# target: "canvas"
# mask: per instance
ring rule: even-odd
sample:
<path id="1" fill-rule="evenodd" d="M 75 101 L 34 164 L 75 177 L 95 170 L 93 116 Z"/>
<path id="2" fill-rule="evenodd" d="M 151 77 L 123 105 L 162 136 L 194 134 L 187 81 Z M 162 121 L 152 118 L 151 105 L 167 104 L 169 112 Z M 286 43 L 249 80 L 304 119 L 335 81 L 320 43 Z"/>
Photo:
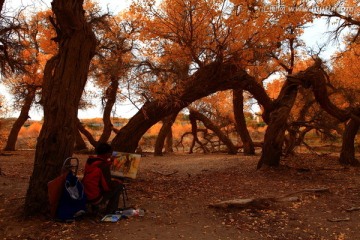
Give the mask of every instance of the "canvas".
<path id="1" fill-rule="evenodd" d="M 115 158 L 111 167 L 111 175 L 115 177 L 123 177 L 128 178 L 135 179 L 139 168 L 141 156 L 140 154 L 127 153 L 121 152 L 117 152 L 113 154 Z"/>

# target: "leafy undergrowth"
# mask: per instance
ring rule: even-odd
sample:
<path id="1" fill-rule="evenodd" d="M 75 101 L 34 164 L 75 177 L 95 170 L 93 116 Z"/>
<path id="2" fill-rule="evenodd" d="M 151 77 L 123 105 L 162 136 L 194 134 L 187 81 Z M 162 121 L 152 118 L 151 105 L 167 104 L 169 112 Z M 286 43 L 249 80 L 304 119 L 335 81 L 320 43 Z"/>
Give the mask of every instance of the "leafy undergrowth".
<path id="1" fill-rule="evenodd" d="M 142 158 L 138 178 L 128 183 L 129 206 L 142 208 L 146 211 L 144 217 L 134 217 L 114 223 L 101 223 L 98 218 L 90 217 L 71 223 L 58 223 L 44 216 L 23 219 L 21 215 L 34 155 L 34 151 L 18 151 L 1 156 L 0 197 L 0 236 L 4 239 L 285 239 L 360 239 L 359 225 L 360 219 L 360 170 L 356 168 L 346 168 L 339 165 L 335 157 L 310 155 L 301 155 L 283 159 L 282 166 L 277 169 L 254 170 L 260 156 L 198 155 L 170 155 L 162 157 L 147 156 Z M 211 204 L 226 200 L 254 198 L 277 198 L 289 195 L 297 197 L 297 201 L 285 202 L 274 201 L 245 207 L 219 209 L 208 207 Z M 86 155 L 78 155 L 83 168 Z M 324 192 L 303 191 L 314 189 L 329 189 Z"/>

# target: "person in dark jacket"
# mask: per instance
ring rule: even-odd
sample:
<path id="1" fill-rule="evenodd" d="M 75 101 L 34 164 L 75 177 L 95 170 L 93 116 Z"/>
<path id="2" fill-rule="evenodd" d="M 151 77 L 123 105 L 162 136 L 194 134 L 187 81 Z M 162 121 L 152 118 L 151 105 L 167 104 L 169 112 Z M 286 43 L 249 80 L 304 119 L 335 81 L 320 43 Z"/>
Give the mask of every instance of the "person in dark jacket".
<path id="1" fill-rule="evenodd" d="M 118 208 L 119 199 L 120 195 L 123 190 L 123 186 L 121 182 L 111 179 L 110 168 L 113 160 L 112 157 L 112 148 L 109 144 L 105 143 L 100 143 L 95 149 L 97 156 L 90 156 L 87 161 L 85 166 L 84 175 L 82 182 L 84 186 L 84 190 L 88 200 L 88 202 L 94 206 L 97 206 L 108 201 L 106 209 L 106 214 L 110 214 L 115 212 Z"/>

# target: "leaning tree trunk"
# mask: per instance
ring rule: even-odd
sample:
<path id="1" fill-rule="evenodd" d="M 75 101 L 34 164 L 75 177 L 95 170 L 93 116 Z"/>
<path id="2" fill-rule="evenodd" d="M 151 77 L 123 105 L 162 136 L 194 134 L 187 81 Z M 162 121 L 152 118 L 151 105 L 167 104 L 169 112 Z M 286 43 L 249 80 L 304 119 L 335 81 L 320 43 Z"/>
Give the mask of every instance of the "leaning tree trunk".
<path id="1" fill-rule="evenodd" d="M 218 137 L 221 142 L 222 142 L 227 146 L 229 155 L 230 154 L 237 154 L 237 149 L 229 138 L 223 133 L 219 127 L 214 124 L 211 120 L 204 115 L 197 111 L 193 109 L 190 109 L 190 115 L 191 115 L 196 119 L 204 123 L 205 127 L 209 129 L 215 133 Z"/>
<path id="2" fill-rule="evenodd" d="M 355 149 L 354 144 L 355 138 L 358 132 L 360 124 L 355 120 L 354 119 L 350 119 L 348 123 L 347 122 L 343 136 L 342 147 L 339 160 L 341 164 L 355 166 L 359 166 L 359 162 L 355 157 Z"/>
<path id="3" fill-rule="evenodd" d="M 243 90 L 241 89 L 236 89 L 234 90 L 233 91 L 233 104 L 235 120 L 236 124 L 235 123 L 236 129 L 237 131 L 240 136 L 243 143 L 243 147 L 244 155 L 254 155 L 255 153 L 255 149 L 254 144 L 247 128 L 246 121 L 243 109 L 244 109 L 244 106 L 243 101 L 244 103 Z"/>
<path id="4" fill-rule="evenodd" d="M 111 82 L 111 84 L 106 91 L 106 95 L 105 96 L 106 102 L 103 114 L 103 119 L 104 127 L 103 132 L 98 141 L 99 143 L 103 143 L 108 141 L 110 137 L 112 131 L 113 125 L 111 121 L 111 115 L 112 109 L 116 101 L 116 99 L 119 83 L 115 77 L 112 77 Z"/>
<path id="5" fill-rule="evenodd" d="M 80 131 L 76 131 L 76 135 L 75 144 L 74 150 L 78 151 L 81 150 L 86 150 L 87 148 L 87 146 L 84 140 L 81 135 Z"/>
<path id="6" fill-rule="evenodd" d="M 183 108 L 187 106 L 194 101 L 218 91 L 240 88 L 244 89 L 252 93 L 259 102 L 266 109 L 272 109 L 272 102 L 269 98 L 264 89 L 255 79 L 246 73 L 246 71 L 239 69 L 236 65 L 230 64 L 222 65 L 219 63 L 212 63 L 200 69 L 180 86 L 176 86 L 166 99 L 162 100 L 155 100 L 151 102 L 146 102 L 142 107 L 119 132 L 112 141 L 113 148 L 118 151 L 134 152 L 140 139 L 147 130 L 153 125 L 168 115 L 178 112 Z"/>
<path id="7" fill-rule="evenodd" d="M 98 143 L 93 136 L 84 126 L 78 118 L 77 120 L 77 127 L 80 133 L 81 133 L 86 137 L 89 142 L 94 148 L 96 147 Z"/>
<path id="8" fill-rule="evenodd" d="M 163 120 L 163 124 L 160 130 L 156 140 L 154 154 L 156 156 L 162 156 L 163 154 L 162 150 L 163 150 L 165 140 L 168 135 L 169 132 L 171 132 L 171 128 L 176 118 L 177 114 L 178 113 L 176 113 L 167 117 Z"/>
<path id="9" fill-rule="evenodd" d="M 15 148 L 18 136 L 19 133 L 21 128 L 29 117 L 28 115 L 32 104 L 35 98 L 36 89 L 31 87 L 27 88 L 27 93 L 24 100 L 24 104 L 23 105 L 19 116 L 13 125 L 8 137 L 8 139 L 5 147 L 4 150 L 9 151 L 15 151 Z"/>
<path id="10" fill-rule="evenodd" d="M 83 0 L 52 0 L 52 9 L 56 17 L 57 40 L 59 44 L 59 51 L 57 56 L 48 61 L 44 70 L 43 93 L 44 122 L 38 139 L 36 147 L 34 167 L 26 197 L 25 204 L 25 214 L 30 215 L 45 211 L 48 204 L 47 189 L 47 183 L 59 175 L 64 160 L 68 157 L 72 156 L 77 128 L 77 115 L 79 102 L 86 83 L 89 66 L 91 60 L 95 53 L 96 41 L 95 35 L 84 17 Z"/>

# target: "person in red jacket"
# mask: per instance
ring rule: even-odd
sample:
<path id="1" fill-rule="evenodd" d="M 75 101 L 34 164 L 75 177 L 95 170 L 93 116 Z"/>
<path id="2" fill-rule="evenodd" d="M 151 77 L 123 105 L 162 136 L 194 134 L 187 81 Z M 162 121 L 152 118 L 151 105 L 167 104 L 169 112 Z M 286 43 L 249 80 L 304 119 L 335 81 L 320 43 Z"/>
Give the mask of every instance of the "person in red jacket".
<path id="1" fill-rule="evenodd" d="M 123 186 L 120 181 L 111 180 L 110 167 L 113 161 L 112 156 L 113 149 L 109 144 L 105 143 L 100 143 L 95 149 L 97 156 L 90 156 L 87 161 L 85 166 L 84 175 L 82 182 L 84 186 L 84 190 L 89 203 L 93 206 L 97 206 L 108 201 L 106 209 L 106 213 L 109 214 L 114 213 L 118 208 L 119 199 L 120 195 L 123 190 Z"/>

